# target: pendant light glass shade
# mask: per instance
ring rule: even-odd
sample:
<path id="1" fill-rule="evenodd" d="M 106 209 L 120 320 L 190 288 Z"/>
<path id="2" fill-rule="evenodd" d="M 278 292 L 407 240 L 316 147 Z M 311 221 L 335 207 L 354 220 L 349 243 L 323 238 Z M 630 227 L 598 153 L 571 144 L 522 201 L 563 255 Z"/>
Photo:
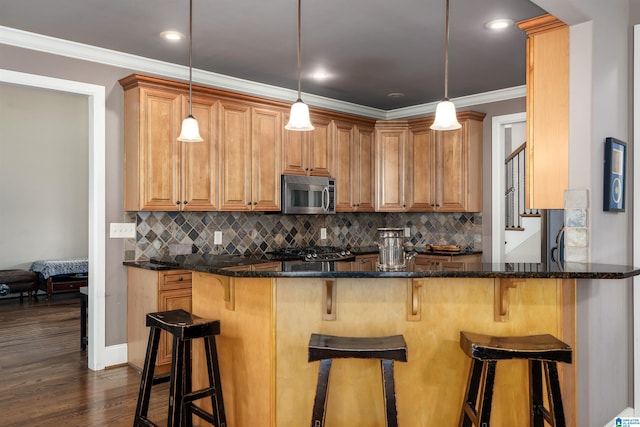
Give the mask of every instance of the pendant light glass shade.
<path id="1" fill-rule="evenodd" d="M 181 132 L 177 139 L 178 141 L 185 142 L 202 142 L 203 138 L 200 136 L 198 123 L 192 114 L 192 20 L 192 13 L 193 9 L 192 4 L 193 0 L 190 0 L 189 11 L 189 113 L 182 123 Z"/>
<path id="2" fill-rule="evenodd" d="M 203 138 L 200 136 L 198 123 L 196 119 L 191 115 L 190 115 L 184 119 L 182 123 L 181 132 L 178 138 L 178 141 L 187 142 L 202 142 Z"/>
<path id="3" fill-rule="evenodd" d="M 291 108 L 289 121 L 285 127 L 286 130 L 299 131 L 311 131 L 315 129 L 310 120 L 309 108 L 301 99 L 301 0 L 298 0 L 298 27 L 297 50 L 297 60 L 298 98 Z"/>
<path id="4" fill-rule="evenodd" d="M 436 107 L 436 113 L 434 123 L 429 127 L 433 130 L 444 131 L 460 129 L 461 125 L 458 121 L 456 115 L 456 109 L 454 103 L 447 99 L 443 99 Z"/>
<path id="5" fill-rule="evenodd" d="M 449 0 L 446 0 L 446 11 L 445 58 L 445 93 L 444 97 L 436 107 L 436 113 L 434 123 L 429 127 L 433 130 L 442 131 L 461 129 L 461 124 L 457 121 L 455 105 L 448 99 L 448 59 L 449 37 Z"/>
<path id="6" fill-rule="evenodd" d="M 307 105 L 299 99 L 292 105 L 291 109 L 289 121 L 285 127 L 285 129 L 289 130 L 298 131 L 311 131 L 315 129 L 310 120 L 309 109 Z"/>

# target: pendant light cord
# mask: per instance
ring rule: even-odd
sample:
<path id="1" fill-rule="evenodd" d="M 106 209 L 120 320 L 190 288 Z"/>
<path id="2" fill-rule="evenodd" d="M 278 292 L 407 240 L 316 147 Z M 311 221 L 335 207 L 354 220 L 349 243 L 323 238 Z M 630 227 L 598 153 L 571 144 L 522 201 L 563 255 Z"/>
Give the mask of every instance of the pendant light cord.
<path id="1" fill-rule="evenodd" d="M 444 80 L 445 84 L 444 99 L 448 100 L 448 62 L 449 40 L 449 0 L 446 0 L 446 21 L 445 28 L 446 26 L 445 33 L 445 78 Z"/>
<path id="2" fill-rule="evenodd" d="M 298 0 L 298 14 L 297 19 L 298 29 L 297 38 L 298 42 L 297 47 L 297 68 L 298 90 L 298 98 L 296 102 L 301 102 L 301 0 Z"/>
<path id="3" fill-rule="evenodd" d="M 193 0 L 190 0 L 189 15 L 189 116 L 192 116 L 192 19 L 192 11 L 193 7 L 192 6 Z"/>

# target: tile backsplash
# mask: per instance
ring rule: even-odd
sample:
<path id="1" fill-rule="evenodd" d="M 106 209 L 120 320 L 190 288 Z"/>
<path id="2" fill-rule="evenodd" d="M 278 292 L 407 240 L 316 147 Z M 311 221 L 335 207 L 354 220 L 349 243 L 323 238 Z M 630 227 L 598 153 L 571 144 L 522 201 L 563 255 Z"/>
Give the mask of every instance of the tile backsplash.
<path id="1" fill-rule="evenodd" d="M 276 213 L 208 212 L 144 212 L 128 212 L 124 221 L 136 223 L 136 240 L 128 239 L 125 244 L 125 261 L 146 260 L 153 257 L 168 255 L 178 244 L 182 248 L 191 244 L 191 252 L 260 255 L 277 248 L 295 246 L 325 245 L 330 246 L 352 247 L 373 246 L 376 242 L 377 229 L 383 227 L 409 227 L 411 231 L 406 244 L 418 247 L 428 244 L 445 244 L 458 245 L 464 249 L 482 249 L 482 215 L 478 213 L 340 213 L 333 215 L 284 215 Z M 214 245 L 214 231 L 222 231 L 222 244 Z M 320 239 L 320 228 L 326 228 L 328 238 Z"/>

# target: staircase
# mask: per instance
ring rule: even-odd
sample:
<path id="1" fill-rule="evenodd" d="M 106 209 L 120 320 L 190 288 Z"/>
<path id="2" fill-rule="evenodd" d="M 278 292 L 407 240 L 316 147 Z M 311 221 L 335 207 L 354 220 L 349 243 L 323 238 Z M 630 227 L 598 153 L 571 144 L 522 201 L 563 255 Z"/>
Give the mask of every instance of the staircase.
<path id="1" fill-rule="evenodd" d="M 525 200 L 526 176 L 526 143 L 524 143 L 507 156 L 505 162 L 505 262 L 540 262 L 541 232 L 541 214 L 539 210 L 526 209 Z"/>

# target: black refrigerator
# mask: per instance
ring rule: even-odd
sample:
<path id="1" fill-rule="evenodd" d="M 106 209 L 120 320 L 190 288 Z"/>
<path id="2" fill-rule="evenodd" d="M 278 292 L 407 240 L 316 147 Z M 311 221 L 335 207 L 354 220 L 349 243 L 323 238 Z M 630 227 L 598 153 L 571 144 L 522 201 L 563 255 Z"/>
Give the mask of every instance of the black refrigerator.
<path id="1" fill-rule="evenodd" d="M 541 226 L 542 236 L 542 251 L 541 260 L 548 265 L 556 263 L 562 265 L 565 259 L 564 254 L 564 210 L 560 209 L 549 209 L 542 211 L 542 222 Z"/>

